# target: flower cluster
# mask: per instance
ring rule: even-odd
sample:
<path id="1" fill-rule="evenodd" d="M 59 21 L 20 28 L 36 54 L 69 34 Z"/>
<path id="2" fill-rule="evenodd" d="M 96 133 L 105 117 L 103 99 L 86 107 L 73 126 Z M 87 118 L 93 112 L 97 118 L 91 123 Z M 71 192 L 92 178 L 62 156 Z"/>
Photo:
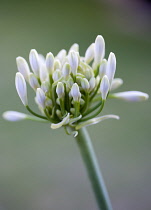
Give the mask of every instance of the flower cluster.
<path id="1" fill-rule="evenodd" d="M 67 133 L 70 133 L 68 127 L 75 131 L 75 135 L 77 134 L 77 130 L 84 126 L 86 126 L 97 123 L 105 119 L 112 118 L 118 119 L 119 117 L 115 115 L 109 115 L 98 117 L 97 116 L 103 109 L 106 99 L 110 97 L 122 99 L 128 101 L 138 101 L 147 100 L 148 94 L 136 91 L 132 91 L 116 93 L 112 93 L 112 90 L 114 90 L 123 84 L 123 80 L 119 78 L 114 78 L 116 67 L 116 59 L 115 54 L 111 52 L 107 60 L 104 58 L 105 54 L 105 43 L 103 38 L 100 34 L 96 39 L 95 42 L 90 45 L 86 51 L 84 57 L 81 57 L 79 53 L 79 48 L 78 44 L 73 44 L 68 53 L 63 48 L 55 57 L 50 51 L 46 56 L 46 58 L 40 54 L 39 55 L 35 49 L 30 50 L 29 60 L 32 71 L 31 72 L 28 64 L 25 59 L 18 56 L 16 60 L 19 73 L 16 73 L 15 83 L 17 92 L 23 104 L 33 116 L 17 112 L 9 111 L 3 114 L 4 118 L 10 121 L 16 121 L 26 119 L 41 121 L 51 123 L 51 128 L 54 129 L 64 126 Z M 40 110 L 41 114 L 35 113 L 29 106 L 27 95 L 26 81 L 35 92 L 35 101 Z"/>

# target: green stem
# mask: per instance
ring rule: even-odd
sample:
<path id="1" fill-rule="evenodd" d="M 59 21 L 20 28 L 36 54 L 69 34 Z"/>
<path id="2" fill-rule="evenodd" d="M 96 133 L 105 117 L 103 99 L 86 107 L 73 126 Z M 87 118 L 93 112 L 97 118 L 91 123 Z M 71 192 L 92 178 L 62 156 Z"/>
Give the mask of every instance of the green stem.
<path id="1" fill-rule="evenodd" d="M 86 129 L 87 128 L 82 128 L 77 132 L 79 132 L 78 136 L 76 138 L 77 143 L 79 147 L 85 166 L 87 170 L 88 175 L 92 185 L 93 190 L 95 194 L 96 199 L 100 210 L 112 210 L 112 208 L 107 191 L 99 166 L 95 153 L 93 147 L 91 140 Z"/>
<path id="2" fill-rule="evenodd" d="M 27 104 L 26 108 L 29 112 L 37 117 L 47 120 L 47 118 L 36 113 L 32 111 L 28 105 Z"/>

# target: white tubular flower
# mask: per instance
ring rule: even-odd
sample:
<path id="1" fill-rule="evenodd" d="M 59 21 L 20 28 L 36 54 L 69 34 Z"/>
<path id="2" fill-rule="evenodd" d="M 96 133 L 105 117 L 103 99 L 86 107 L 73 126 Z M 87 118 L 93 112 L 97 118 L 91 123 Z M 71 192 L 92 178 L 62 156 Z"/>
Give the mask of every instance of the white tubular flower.
<path id="1" fill-rule="evenodd" d="M 99 68 L 99 74 L 100 78 L 103 78 L 104 74 L 105 76 L 106 74 L 107 60 L 105 59 L 103 59 Z"/>
<path id="2" fill-rule="evenodd" d="M 62 71 L 62 76 L 66 79 L 68 79 L 69 75 L 70 77 L 71 69 L 70 64 L 66 62 L 63 66 Z"/>
<path id="3" fill-rule="evenodd" d="M 61 71 L 58 69 L 56 69 L 53 74 L 53 76 L 52 76 L 54 81 L 56 81 L 60 79 L 61 77 Z"/>
<path id="4" fill-rule="evenodd" d="M 43 82 L 49 80 L 48 74 L 45 64 L 41 64 L 40 69 L 40 81 Z"/>
<path id="5" fill-rule="evenodd" d="M 114 77 L 116 69 L 116 59 L 115 54 L 111 52 L 109 55 L 107 63 L 106 72 L 106 74 L 108 77 L 110 85 L 112 84 L 112 81 Z"/>
<path id="6" fill-rule="evenodd" d="M 21 57 L 17 57 L 16 60 L 18 70 L 24 77 L 28 82 L 28 77 L 30 73 L 30 72 L 28 64 L 25 59 Z"/>
<path id="7" fill-rule="evenodd" d="M 36 95 L 36 101 L 39 105 L 41 107 L 44 109 L 45 107 L 45 101 L 46 97 L 44 92 L 41 88 L 37 88 Z"/>
<path id="8" fill-rule="evenodd" d="M 120 78 L 117 78 L 113 79 L 110 90 L 114 90 L 118 88 L 123 84 L 123 80 Z"/>
<path id="9" fill-rule="evenodd" d="M 64 97 L 65 93 L 64 90 L 64 86 L 62 82 L 58 82 L 56 89 L 56 92 L 59 99 Z"/>
<path id="10" fill-rule="evenodd" d="M 60 59 L 55 59 L 54 62 L 54 70 L 59 69 L 61 69 L 61 64 L 59 60 Z"/>
<path id="11" fill-rule="evenodd" d="M 105 101 L 109 90 L 109 86 L 110 88 L 108 77 L 105 75 L 102 79 L 100 87 L 100 89 L 103 101 L 104 99 Z"/>
<path id="12" fill-rule="evenodd" d="M 49 52 L 46 57 L 46 66 L 49 74 L 52 74 L 53 73 L 54 65 L 54 57 L 52 53 L 50 52 Z"/>
<path id="13" fill-rule="evenodd" d="M 19 96 L 21 100 L 25 107 L 26 106 L 28 105 L 27 94 L 27 89 L 25 80 L 23 76 L 20 72 L 17 72 L 16 74 L 15 81 L 16 89 Z"/>
<path id="14" fill-rule="evenodd" d="M 56 58 L 57 56 L 57 60 L 58 58 L 61 63 L 64 62 L 64 61 L 66 57 L 67 52 L 65 51 L 67 50 L 63 49 L 57 54 Z"/>
<path id="15" fill-rule="evenodd" d="M 89 80 L 90 90 L 90 91 L 94 89 L 95 85 L 95 78 L 93 77 Z"/>
<path id="16" fill-rule="evenodd" d="M 2 115 L 5 120 L 14 122 L 15 121 L 19 121 L 23 120 L 27 118 L 27 115 L 26 114 L 15 111 L 6 111 L 8 112 L 4 112 L 3 115 Z"/>
<path id="17" fill-rule="evenodd" d="M 81 85 L 84 90 L 88 92 L 88 91 L 90 87 L 90 85 L 87 79 L 85 78 L 81 80 Z"/>
<path id="18" fill-rule="evenodd" d="M 145 93 L 138 91 L 127 91 L 125 92 L 121 92 L 112 94 L 111 96 L 114 98 L 121 99 L 125 101 L 131 102 L 135 102 L 144 101 L 148 99 L 149 97 L 149 95 Z"/>
<path id="19" fill-rule="evenodd" d="M 29 76 L 29 83 L 31 87 L 35 90 L 40 87 L 39 83 L 36 77 L 33 73 L 30 73 Z"/>
<path id="20" fill-rule="evenodd" d="M 95 65 L 99 65 L 101 62 L 104 56 L 105 52 L 105 43 L 104 38 L 100 35 L 98 35 L 95 41 L 94 50 L 94 57 Z"/>
<path id="21" fill-rule="evenodd" d="M 40 67 L 39 60 L 39 56 L 36 50 L 34 49 L 33 48 L 30 52 L 29 57 L 30 64 L 33 71 L 38 78 L 39 76 Z"/>
<path id="22" fill-rule="evenodd" d="M 78 84 L 76 83 L 74 83 L 71 89 L 71 96 L 72 96 L 74 101 L 80 101 L 81 95 Z"/>
<path id="23" fill-rule="evenodd" d="M 94 43 L 92 43 L 88 48 L 85 53 L 85 59 L 84 57 L 85 62 L 89 64 L 93 59 L 94 57 Z"/>
<path id="24" fill-rule="evenodd" d="M 70 51 L 69 55 L 68 56 L 68 60 L 71 67 L 71 70 L 74 76 L 75 75 L 77 74 L 77 70 L 79 63 L 79 61 L 77 53 L 74 51 Z"/>
<path id="25" fill-rule="evenodd" d="M 79 52 L 79 45 L 76 43 L 75 43 L 70 47 L 69 52 L 70 53 L 72 51 Z"/>
<path id="26" fill-rule="evenodd" d="M 41 88 L 46 94 L 50 89 L 50 85 L 48 81 L 44 81 L 43 83 L 42 81 Z"/>

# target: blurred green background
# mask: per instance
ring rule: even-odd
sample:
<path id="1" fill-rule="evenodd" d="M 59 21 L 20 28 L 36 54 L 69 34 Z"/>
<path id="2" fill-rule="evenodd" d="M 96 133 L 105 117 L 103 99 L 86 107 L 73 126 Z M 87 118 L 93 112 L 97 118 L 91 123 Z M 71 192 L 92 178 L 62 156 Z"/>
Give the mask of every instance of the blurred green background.
<path id="1" fill-rule="evenodd" d="M 35 48 L 40 53 L 45 54 L 50 51 L 55 54 L 63 48 L 68 50 L 71 45 L 76 42 L 80 45 L 80 54 L 83 55 L 86 49 L 95 39 L 98 34 L 104 35 L 106 43 L 106 58 L 111 50 L 116 54 L 117 60 L 117 68 L 116 77 L 120 77 L 124 79 L 124 84 L 119 91 L 124 90 L 140 90 L 151 94 L 151 4 L 147 1 L 114 1 L 104 0 L 51 1 L 42 0 L 44 1 L 0 1 L 0 67 L 1 71 L 0 82 L 0 115 L 7 110 L 14 110 L 27 113 L 20 100 L 16 92 L 14 82 L 14 77 L 17 70 L 16 65 L 15 58 L 20 55 L 28 59 L 30 49 Z M 51 130 L 48 125 L 40 124 L 32 122 L 25 122 L 13 123 L 7 122 L 0 118 L 0 210 L 77 210 L 95 210 L 97 207 L 77 146 L 74 140 L 71 136 L 67 136 L 62 129 L 55 131 Z M 88 128 L 96 151 L 113 206 L 114 210 L 151 210 L 151 204 L 151 113 L 150 109 L 151 105 L 150 100 L 142 103 L 127 103 L 109 99 L 102 114 L 116 114 L 121 117 L 120 121 L 109 120 L 97 125 Z M 28 88 L 29 101 L 34 108 L 33 92 Z"/>

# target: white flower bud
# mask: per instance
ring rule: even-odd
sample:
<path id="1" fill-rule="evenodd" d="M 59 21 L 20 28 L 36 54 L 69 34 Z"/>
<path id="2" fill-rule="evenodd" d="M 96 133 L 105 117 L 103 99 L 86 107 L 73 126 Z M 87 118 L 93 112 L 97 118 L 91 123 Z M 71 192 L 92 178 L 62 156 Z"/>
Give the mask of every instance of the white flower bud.
<path id="1" fill-rule="evenodd" d="M 40 69 L 40 78 L 41 82 L 49 80 L 48 74 L 45 64 L 43 64 L 45 63 L 41 64 Z"/>
<path id="2" fill-rule="evenodd" d="M 74 76 L 75 75 L 77 74 L 77 70 L 79 63 L 79 59 L 77 53 L 74 51 L 70 51 L 70 52 L 68 56 L 68 60 L 71 67 L 71 70 Z"/>
<path id="3" fill-rule="evenodd" d="M 62 82 L 58 82 L 57 84 L 56 91 L 58 98 L 63 98 L 65 94 L 64 90 L 64 86 Z"/>
<path id="4" fill-rule="evenodd" d="M 71 89 L 71 93 L 70 91 L 72 97 L 73 97 L 74 102 L 75 101 L 79 101 L 81 97 L 81 92 L 80 94 L 79 85 L 78 87 L 77 83 L 74 83 Z"/>
<path id="5" fill-rule="evenodd" d="M 69 52 L 70 53 L 72 51 L 79 52 L 79 45 L 76 43 L 75 43 L 70 47 Z"/>
<path id="6" fill-rule="evenodd" d="M 47 97 L 45 101 L 45 106 L 48 107 L 52 107 L 52 100 L 51 99 Z"/>
<path id="7" fill-rule="evenodd" d="M 54 57 L 52 53 L 50 52 L 49 52 L 46 57 L 46 66 L 49 74 L 52 74 L 54 67 Z"/>
<path id="8" fill-rule="evenodd" d="M 99 68 L 99 75 L 101 79 L 102 79 L 105 74 L 106 76 L 106 74 L 107 60 L 105 59 L 103 59 Z"/>
<path id="9" fill-rule="evenodd" d="M 84 90 L 87 91 L 89 90 L 90 86 L 88 80 L 85 78 L 84 77 L 81 81 L 81 85 Z"/>
<path id="10" fill-rule="evenodd" d="M 39 76 L 40 67 L 39 60 L 39 56 L 36 50 L 34 49 L 33 48 L 30 52 L 29 57 L 30 64 L 33 71 L 38 78 Z"/>
<path id="11" fill-rule="evenodd" d="M 90 90 L 90 91 L 94 89 L 95 85 L 95 78 L 93 77 L 89 80 Z"/>
<path id="12" fill-rule="evenodd" d="M 25 59 L 21 57 L 17 57 L 16 60 L 18 70 L 24 77 L 28 82 L 28 77 L 30 73 L 30 72 L 28 64 Z"/>
<path id="13" fill-rule="evenodd" d="M 93 76 L 94 78 L 94 71 L 91 69 L 86 69 L 85 72 L 85 76 L 89 81 Z"/>
<path id="14" fill-rule="evenodd" d="M 128 91 L 124 92 L 121 92 L 112 94 L 112 97 L 119 99 L 121 99 L 125 101 L 132 102 L 137 102 L 147 100 L 149 97 L 149 95 L 145 93 L 138 91 Z"/>
<path id="15" fill-rule="evenodd" d="M 108 77 L 105 75 L 102 79 L 100 87 L 100 89 L 103 101 L 104 99 L 105 101 L 109 90 L 109 86 L 110 88 Z"/>
<path id="16" fill-rule="evenodd" d="M 36 77 L 33 73 L 30 73 L 29 76 L 29 83 L 31 87 L 35 90 L 40 87 L 40 86 Z"/>
<path id="17" fill-rule="evenodd" d="M 70 64 L 66 62 L 63 66 L 62 70 L 62 74 L 65 79 L 67 79 L 69 76 L 71 72 Z"/>
<path id="18" fill-rule="evenodd" d="M 60 59 L 55 59 L 54 64 L 54 70 L 59 69 L 61 69 L 61 64 L 59 60 Z"/>
<path id="19" fill-rule="evenodd" d="M 64 61 L 66 57 L 67 52 L 65 51 L 67 50 L 63 49 L 57 54 L 56 58 L 57 56 L 57 60 L 58 58 L 61 63 L 64 62 Z"/>
<path id="20" fill-rule="evenodd" d="M 85 62 L 89 64 L 93 59 L 94 57 L 94 43 L 92 43 L 88 48 L 85 53 L 85 59 L 84 57 Z"/>
<path id="21" fill-rule="evenodd" d="M 114 90 L 118 88 L 123 84 L 123 80 L 120 78 L 117 78 L 113 79 L 110 90 Z"/>
<path id="22" fill-rule="evenodd" d="M 19 121 L 23 120 L 27 118 L 27 115 L 26 114 L 14 111 L 6 111 L 8 112 L 4 112 L 2 116 L 3 116 L 4 119 L 10 121 L 14 122 L 15 121 Z"/>
<path id="23" fill-rule="evenodd" d="M 110 86 L 112 83 L 112 81 L 114 77 L 116 69 L 116 59 L 115 54 L 111 52 L 109 55 L 106 68 L 106 74 L 109 80 Z"/>
<path id="24" fill-rule="evenodd" d="M 53 76 L 52 76 L 54 81 L 56 81 L 60 79 L 61 75 L 61 71 L 58 69 L 57 69 L 53 72 Z"/>
<path id="25" fill-rule="evenodd" d="M 44 93 L 48 92 L 50 87 L 50 83 L 48 81 L 44 81 L 43 83 L 42 81 L 41 88 L 44 92 Z"/>
<path id="26" fill-rule="evenodd" d="M 104 56 L 105 52 L 105 43 L 104 38 L 100 35 L 99 34 L 96 38 L 94 48 L 94 57 L 95 63 L 96 65 L 100 64 L 100 63 L 102 60 Z"/>
<path id="27" fill-rule="evenodd" d="M 15 81 L 16 89 L 19 96 L 23 104 L 26 106 L 28 105 L 27 94 L 27 89 L 25 80 L 23 76 L 20 72 L 17 72 L 16 74 Z"/>
<path id="28" fill-rule="evenodd" d="M 37 88 L 36 95 L 36 101 L 39 105 L 41 107 L 44 109 L 45 107 L 45 101 L 46 97 L 44 92 L 41 88 Z"/>

